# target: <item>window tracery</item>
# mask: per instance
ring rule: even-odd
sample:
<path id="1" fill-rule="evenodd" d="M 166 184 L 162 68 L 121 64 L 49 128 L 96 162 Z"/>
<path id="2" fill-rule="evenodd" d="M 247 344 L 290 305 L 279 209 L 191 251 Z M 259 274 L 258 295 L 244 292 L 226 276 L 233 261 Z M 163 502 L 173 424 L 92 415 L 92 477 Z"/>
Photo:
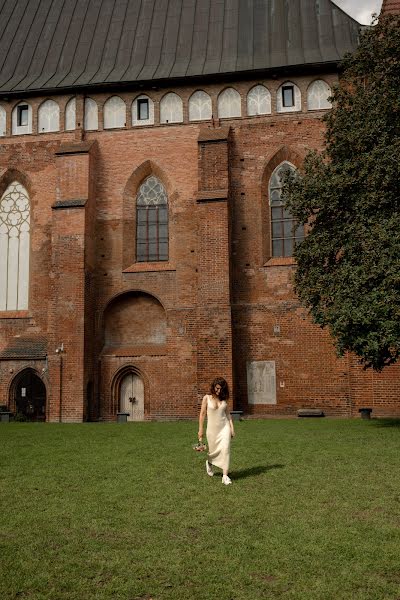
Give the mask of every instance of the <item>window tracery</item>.
<path id="1" fill-rule="evenodd" d="M 241 116 L 241 98 L 239 93 L 233 88 L 227 88 L 219 95 L 218 100 L 218 116 L 221 118 L 232 118 Z"/>
<path id="2" fill-rule="evenodd" d="M 332 106 L 328 99 L 332 93 L 330 86 L 326 82 L 322 80 L 316 80 L 309 86 L 307 94 L 307 102 L 309 110 L 328 109 Z"/>
<path id="3" fill-rule="evenodd" d="M 85 107 L 84 126 L 86 131 L 94 130 L 98 130 L 98 109 L 97 104 L 94 100 L 90 98 L 85 98 Z"/>
<path id="4" fill-rule="evenodd" d="M 173 123 L 178 123 L 183 122 L 183 105 L 182 100 L 176 93 L 170 92 L 164 96 L 161 100 L 160 105 L 160 121 L 162 124 Z"/>
<path id="5" fill-rule="evenodd" d="M 5 136 L 6 134 L 6 112 L 3 106 L 0 106 L 0 136 Z"/>
<path id="6" fill-rule="evenodd" d="M 271 223 L 272 257 L 292 257 L 295 244 L 304 239 L 304 227 L 301 225 L 296 228 L 296 222 L 291 213 L 285 206 L 282 196 L 282 177 L 288 170 L 295 171 L 295 167 L 286 161 L 275 169 L 270 179 L 269 188 L 269 192 Z"/>
<path id="7" fill-rule="evenodd" d="M 189 121 L 208 120 L 212 118 L 212 104 L 211 97 L 205 91 L 199 90 L 192 94 L 189 100 Z"/>
<path id="8" fill-rule="evenodd" d="M 252 88 L 249 92 L 247 98 L 247 112 L 249 116 L 253 116 L 267 114 L 271 114 L 271 95 L 268 89 L 263 85 L 259 84 Z"/>
<path id="9" fill-rule="evenodd" d="M 66 106 L 65 113 L 65 130 L 70 131 L 70 130 L 74 130 L 76 126 L 76 99 L 77 98 L 73 97 L 68 102 Z"/>
<path id="10" fill-rule="evenodd" d="M 24 310 L 28 308 L 29 277 L 30 233 L 30 203 L 27 190 L 19 182 L 15 181 L 7 187 L 0 201 L 0 310 Z"/>
<path id="11" fill-rule="evenodd" d="M 104 127 L 105 129 L 126 127 L 126 106 L 124 101 L 118 96 L 113 96 L 106 101 L 104 105 L 103 113 L 104 117 Z"/>
<path id="12" fill-rule="evenodd" d="M 138 262 L 168 261 L 168 199 L 166 191 L 163 185 L 159 179 L 151 174 L 142 184 L 139 189 L 136 202 L 137 212 L 136 258 Z"/>
<path id="13" fill-rule="evenodd" d="M 59 131 L 60 110 L 58 105 L 55 101 L 51 100 L 47 100 L 41 104 L 38 111 L 38 129 L 39 133 L 44 132 L 52 132 Z"/>

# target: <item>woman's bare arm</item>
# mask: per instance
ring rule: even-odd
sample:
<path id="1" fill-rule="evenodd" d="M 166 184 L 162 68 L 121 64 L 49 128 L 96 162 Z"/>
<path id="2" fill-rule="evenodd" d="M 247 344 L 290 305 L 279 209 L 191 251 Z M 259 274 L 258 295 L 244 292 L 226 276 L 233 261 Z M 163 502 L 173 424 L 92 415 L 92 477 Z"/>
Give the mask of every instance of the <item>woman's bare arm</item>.
<path id="1" fill-rule="evenodd" d="M 225 413 L 226 411 L 226 415 L 229 421 L 231 432 L 231 437 L 234 437 L 235 435 L 234 427 L 232 417 L 229 409 L 227 404 L 226 408 Z"/>
<path id="2" fill-rule="evenodd" d="M 206 394 L 203 398 L 200 412 L 199 417 L 199 424 L 198 437 L 199 441 L 201 441 L 203 436 L 203 429 L 207 408 L 207 398 Z"/>

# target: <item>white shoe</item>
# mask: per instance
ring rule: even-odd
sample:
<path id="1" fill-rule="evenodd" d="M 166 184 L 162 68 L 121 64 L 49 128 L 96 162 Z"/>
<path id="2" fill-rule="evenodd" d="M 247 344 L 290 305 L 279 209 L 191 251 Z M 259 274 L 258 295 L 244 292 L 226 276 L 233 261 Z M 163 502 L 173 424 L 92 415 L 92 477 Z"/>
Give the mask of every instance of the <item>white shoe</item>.
<path id="1" fill-rule="evenodd" d="M 214 474 L 213 470 L 208 460 L 206 460 L 206 471 L 209 476 L 212 477 Z"/>
<path id="2" fill-rule="evenodd" d="M 228 485 L 232 483 L 231 478 L 230 480 L 229 476 L 225 475 L 222 478 L 222 482 L 224 485 Z"/>

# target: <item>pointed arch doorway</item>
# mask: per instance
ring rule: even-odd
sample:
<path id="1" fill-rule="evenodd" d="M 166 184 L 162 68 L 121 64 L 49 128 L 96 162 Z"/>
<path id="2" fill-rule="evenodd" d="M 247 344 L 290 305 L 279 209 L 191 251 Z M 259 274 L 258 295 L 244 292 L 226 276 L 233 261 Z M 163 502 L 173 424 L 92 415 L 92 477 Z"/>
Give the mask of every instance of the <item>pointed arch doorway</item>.
<path id="1" fill-rule="evenodd" d="M 128 413 L 128 421 L 144 421 L 144 384 L 142 378 L 137 373 L 132 370 L 130 370 L 121 377 L 119 389 L 119 411 L 122 412 Z"/>
<path id="2" fill-rule="evenodd" d="M 15 412 L 20 414 L 29 421 L 46 421 L 46 387 L 42 380 L 33 369 L 26 369 L 19 374 L 14 380 L 12 388 L 13 403 L 15 407 Z"/>

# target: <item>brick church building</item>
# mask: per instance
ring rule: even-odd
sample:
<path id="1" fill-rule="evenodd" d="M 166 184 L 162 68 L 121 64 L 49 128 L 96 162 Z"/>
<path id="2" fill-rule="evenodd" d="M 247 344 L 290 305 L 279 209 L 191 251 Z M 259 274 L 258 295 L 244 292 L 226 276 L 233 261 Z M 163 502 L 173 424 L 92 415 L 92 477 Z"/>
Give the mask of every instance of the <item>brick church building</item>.
<path id="1" fill-rule="evenodd" d="M 118 412 L 128 412 L 129 420 L 195 418 L 199 401 L 216 375 L 224 376 L 232 386 L 233 406 L 251 416 L 295 415 L 299 408 L 321 408 L 327 415 L 356 416 L 361 405 L 371 407 L 377 415 L 400 414 L 400 369 L 394 365 L 380 374 L 362 370 L 353 355 L 338 359 L 328 334 L 312 324 L 293 293 L 293 243 L 304 235 L 302 228 L 293 233 L 291 216 L 281 202 L 281 170 L 299 168 L 308 149 L 322 149 L 324 128 L 321 118 L 330 107 L 328 97 L 338 78 L 338 64 L 343 55 L 357 47 L 360 26 L 331 1 L 269 0 L 100 0 L 17 0 L 0 2 L 0 403 L 32 420 L 71 422 L 115 419 Z M 389 0 L 387 10 L 397 10 L 398 2 Z"/>

